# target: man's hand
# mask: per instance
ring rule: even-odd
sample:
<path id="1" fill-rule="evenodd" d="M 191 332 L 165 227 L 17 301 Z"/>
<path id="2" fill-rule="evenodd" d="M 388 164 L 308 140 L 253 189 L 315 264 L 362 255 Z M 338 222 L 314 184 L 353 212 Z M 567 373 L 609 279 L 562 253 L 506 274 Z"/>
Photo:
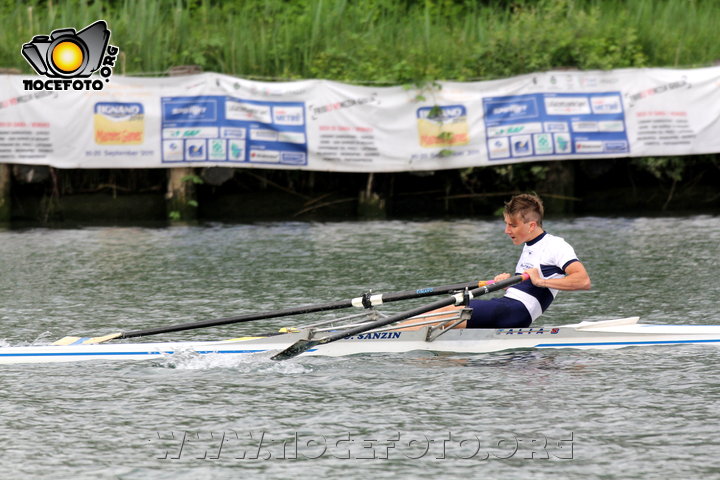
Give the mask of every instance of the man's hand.
<path id="1" fill-rule="evenodd" d="M 538 268 L 530 268 L 532 269 L 525 270 L 524 273 L 528 274 L 533 285 L 537 287 L 545 287 L 546 280 L 542 276 Z"/>
<path id="2" fill-rule="evenodd" d="M 496 282 L 510 278 L 511 275 L 508 273 L 503 273 L 499 274 L 494 277 L 494 281 Z"/>

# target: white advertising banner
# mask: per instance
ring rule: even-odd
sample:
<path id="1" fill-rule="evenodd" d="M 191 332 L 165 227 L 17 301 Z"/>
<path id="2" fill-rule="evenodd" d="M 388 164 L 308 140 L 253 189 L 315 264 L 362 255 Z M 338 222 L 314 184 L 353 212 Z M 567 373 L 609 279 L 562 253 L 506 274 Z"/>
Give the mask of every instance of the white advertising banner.
<path id="1" fill-rule="evenodd" d="M 324 80 L 310 80 L 281 83 L 259 82 L 213 73 L 168 78 L 112 77 L 102 90 L 79 91 L 65 88 L 62 81 L 39 81 L 37 76 L 0 75 L 0 163 L 39 164 L 62 168 L 166 168 L 182 166 L 213 166 L 270 168 L 349 172 L 381 172 L 449 169 L 533 161 L 626 157 L 691 155 L 720 152 L 720 67 L 697 69 L 636 69 L 605 71 L 551 71 L 499 80 L 467 83 L 445 82 L 418 88 L 357 86 Z"/>

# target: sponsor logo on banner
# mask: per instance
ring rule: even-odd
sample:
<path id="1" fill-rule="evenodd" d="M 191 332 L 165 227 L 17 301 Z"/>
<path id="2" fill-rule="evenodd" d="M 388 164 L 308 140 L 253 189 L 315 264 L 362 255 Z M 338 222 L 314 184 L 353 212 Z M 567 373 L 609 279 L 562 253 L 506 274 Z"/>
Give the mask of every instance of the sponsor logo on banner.
<path id="1" fill-rule="evenodd" d="M 538 115 L 538 107 L 535 98 L 522 97 L 520 98 L 508 98 L 500 100 L 484 100 L 484 113 L 486 122 L 500 122 L 511 121 L 516 119 L 531 118 L 536 118 Z"/>
<path id="2" fill-rule="evenodd" d="M 191 140 L 186 140 L 185 145 L 185 156 L 187 161 L 203 161 L 207 159 L 206 141 L 201 139 L 193 139 Z"/>
<path id="3" fill-rule="evenodd" d="M 79 31 L 72 28 L 63 28 L 54 30 L 48 35 L 35 35 L 30 42 L 23 44 L 21 54 L 38 75 L 47 77 L 51 80 L 23 80 L 24 90 L 102 90 L 112 75 L 119 48 L 109 44 L 110 32 L 105 21 L 99 20 Z M 97 71 L 100 78 L 90 79 L 89 77 Z"/>
<path id="4" fill-rule="evenodd" d="M 201 122 L 208 122 L 217 121 L 218 115 L 216 100 L 200 98 L 187 97 L 182 99 L 164 100 L 162 105 L 163 113 L 163 122 L 167 123 L 182 124 L 191 124 Z"/>
<path id="5" fill-rule="evenodd" d="M 531 139 L 531 135 L 519 135 L 510 137 L 511 147 L 512 152 L 513 156 L 529 156 L 533 154 Z"/>
<path id="6" fill-rule="evenodd" d="M 518 134 L 537 133 L 542 132 L 542 124 L 538 122 L 532 122 L 534 123 L 517 124 L 494 127 L 488 127 L 488 136 L 492 137 L 497 136 L 515 135 Z"/>
<path id="7" fill-rule="evenodd" d="M 246 129 L 242 128 L 233 128 L 223 127 L 221 135 L 222 137 L 231 138 L 246 139 Z"/>
<path id="8" fill-rule="evenodd" d="M 626 129 L 622 120 L 616 120 L 614 121 L 602 121 L 598 122 L 599 131 L 606 132 L 622 132 Z"/>
<path id="9" fill-rule="evenodd" d="M 554 142 L 555 150 L 557 154 L 565 154 L 572 153 L 572 146 L 570 136 L 569 134 L 557 133 L 553 134 L 554 138 Z"/>
<path id="10" fill-rule="evenodd" d="M 418 128 L 421 146 L 430 148 L 437 147 L 447 147 L 465 145 L 469 144 L 469 139 L 466 109 L 464 105 L 451 105 L 445 106 L 422 107 L 417 110 Z"/>
<path id="11" fill-rule="evenodd" d="M 587 97 L 583 96 L 578 96 L 574 97 L 570 96 L 551 96 L 544 98 L 545 106 L 546 110 L 549 115 L 571 115 L 590 114 L 591 112 L 590 104 Z"/>
<path id="12" fill-rule="evenodd" d="M 233 161 L 245 161 L 245 141 L 229 140 L 229 145 L 228 158 Z"/>
<path id="13" fill-rule="evenodd" d="M 209 146 L 208 153 L 208 159 L 212 161 L 223 161 L 227 160 L 227 141 L 223 139 L 211 139 L 207 141 Z"/>
<path id="14" fill-rule="evenodd" d="M 210 138 L 217 137 L 217 128 L 213 127 L 196 127 L 192 128 L 164 128 L 162 131 L 163 138 Z"/>
<path id="15" fill-rule="evenodd" d="M 622 112 L 622 105 L 619 95 L 613 95 L 609 96 L 595 96 L 591 97 L 591 104 L 593 113 L 598 114 L 618 114 Z"/>
<path id="16" fill-rule="evenodd" d="M 183 140 L 165 140 L 162 142 L 163 158 L 167 161 L 175 162 L 182 161 L 184 158 Z"/>
<path id="17" fill-rule="evenodd" d="M 533 134 L 533 142 L 536 155 L 549 155 L 554 153 L 553 144 L 552 134 L 546 133 L 539 134 Z"/>
<path id="18" fill-rule="evenodd" d="M 280 152 L 276 151 L 268 150 L 262 150 L 252 149 L 250 152 L 250 160 L 254 162 L 260 162 L 279 163 L 280 159 Z"/>
<path id="19" fill-rule="evenodd" d="M 490 160 L 491 159 L 505 158 L 510 156 L 510 150 L 509 137 L 501 137 L 488 140 L 488 146 Z"/>
<path id="20" fill-rule="evenodd" d="M 564 122 L 544 122 L 544 126 L 545 132 L 551 132 L 549 133 L 560 132 L 568 132 L 569 130 L 568 124 Z"/>
<path id="21" fill-rule="evenodd" d="M 306 138 L 304 133 L 300 132 L 286 132 L 278 132 L 278 141 L 287 143 L 302 144 L 306 144 Z"/>
<path id="22" fill-rule="evenodd" d="M 590 141 L 576 140 L 575 145 L 575 149 L 576 153 L 602 153 L 604 150 L 604 143 L 601 141 Z"/>
<path id="23" fill-rule="evenodd" d="M 250 129 L 250 139 L 259 141 L 276 142 L 278 139 L 278 132 L 268 129 Z"/>
<path id="24" fill-rule="evenodd" d="M 287 164 L 296 164 L 303 165 L 306 161 L 306 154 L 302 152 L 281 152 L 281 162 Z"/>
<path id="25" fill-rule="evenodd" d="M 273 118 L 275 124 L 280 125 L 290 125 L 299 126 L 304 125 L 304 110 L 300 107 L 277 106 L 272 108 Z"/>
<path id="26" fill-rule="evenodd" d="M 598 123 L 594 121 L 573 121 L 572 124 L 572 130 L 575 132 L 597 132 L 599 129 Z"/>
<path id="27" fill-rule="evenodd" d="M 628 146 L 628 142 L 624 141 L 605 141 L 604 144 L 604 153 L 624 153 L 629 151 Z"/>
<path id="28" fill-rule="evenodd" d="M 136 145 L 144 143 L 144 109 L 142 103 L 97 102 L 94 109 L 94 135 L 96 143 L 102 145 Z"/>
<path id="29" fill-rule="evenodd" d="M 226 102 L 226 118 L 230 120 L 251 121 L 269 124 L 272 123 L 271 107 L 269 106 L 228 99 Z"/>
<path id="30" fill-rule="evenodd" d="M 509 126 L 491 127 L 487 128 L 487 137 L 507 136 L 507 135 L 523 133 L 525 126 L 523 125 L 507 125 Z"/>

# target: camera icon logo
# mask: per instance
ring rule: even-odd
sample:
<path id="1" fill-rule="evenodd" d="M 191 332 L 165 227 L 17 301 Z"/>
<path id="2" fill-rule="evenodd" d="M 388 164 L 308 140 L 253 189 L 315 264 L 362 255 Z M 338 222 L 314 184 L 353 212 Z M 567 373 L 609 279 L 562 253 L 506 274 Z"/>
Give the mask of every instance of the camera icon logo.
<path id="1" fill-rule="evenodd" d="M 30 42 L 23 45 L 21 52 L 23 56 L 38 74 L 53 78 L 81 78 L 88 77 L 94 72 L 101 68 L 105 51 L 110 37 L 110 32 L 105 21 L 99 20 L 78 32 L 72 28 L 54 29 L 50 35 L 36 35 Z"/>

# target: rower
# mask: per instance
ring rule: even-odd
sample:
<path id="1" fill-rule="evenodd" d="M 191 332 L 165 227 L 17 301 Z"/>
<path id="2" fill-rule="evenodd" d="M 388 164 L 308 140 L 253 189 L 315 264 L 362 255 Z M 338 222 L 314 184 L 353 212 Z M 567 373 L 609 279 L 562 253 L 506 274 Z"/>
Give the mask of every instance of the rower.
<path id="1" fill-rule="evenodd" d="M 515 245 L 524 245 L 521 255 L 516 267 L 516 274 L 527 273 L 531 280 L 519 283 L 508 288 L 504 296 L 487 300 L 470 300 L 468 305 L 472 310 L 471 319 L 459 324 L 454 328 L 526 328 L 544 312 L 545 312 L 560 290 L 589 290 L 592 284 L 584 266 L 578 259 L 572 246 L 563 239 L 548 233 L 543 228 L 544 207 L 542 201 L 537 195 L 527 194 L 514 195 L 504 206 L 505 232 Z M 503 273 L 495 277 L 494 282 L 510 278 L 511 274 Z M 450 313 L 458 308 L 450 306 L 445 309 Z M 411 326 L 409 321 L 407 329 L 416 329 Z"/>

